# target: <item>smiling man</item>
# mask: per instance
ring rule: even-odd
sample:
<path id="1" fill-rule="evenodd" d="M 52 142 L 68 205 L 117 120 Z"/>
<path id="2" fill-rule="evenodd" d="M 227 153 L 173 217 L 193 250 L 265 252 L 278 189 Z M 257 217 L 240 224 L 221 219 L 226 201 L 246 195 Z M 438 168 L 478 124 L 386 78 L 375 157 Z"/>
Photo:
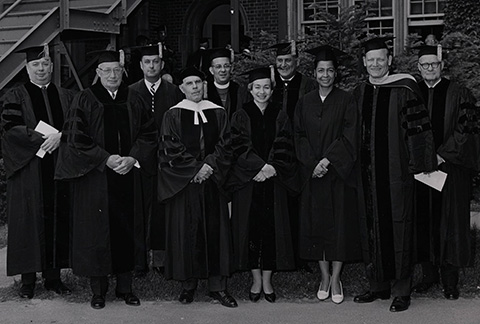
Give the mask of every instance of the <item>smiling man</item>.
<path id="1" fill-rule="evenodd" d="M 475 100 L 469 90 L 442 76 L 444 64 L 442 60 L 442 49 L 440 45 L 419 47 L 418 69 L 423 79 L 419 85 L 431 118 L 437 158 L 438 168 L 448 174 L 443 190 L 439 192 L 421 183 L 416 183 L 416 197 L 417 243 L 417 250 L 422 266 L 423 277 L 421 282 L 413 287 L 413 292 L 426 293 L 441 277 L 445 298 L 453 300 L 459 298 L 458 283 L 459 268 L 468 266 L 471 262 L 472 254 L 470 239 L 470 202 L 472 186 L 472 176 L 478 169 L 477 163 L 478 145 L 475 139 L 478 128 L 476 117 Z"/>
<path id="2" fill-rule="evenodd" d="M 108 288 L 108 274 L 116 275 L 116 284 L 115 295 L 124 300 L 127 305 L 138 306 L 141 301 L 132 293 L 132 270 L 145 270 L 146 264 L 146 255 L 144 217 L 146 217 L 141 194 L 141 175 L 154 176 L 156 169 L 156 150 L 157 133 L 150 106 L 140 97 L 139 93 L 128 88 L 122 83 L 123 63 L 118 51 L 100 51 L 98 55 L 98 63 L 96 71 L 100 81 L 80 92 L 75 98 L 65 124 L 56 173 L 56 178 L 70 180 L 74 187 L 72 239 L 72 269 L 75 274 L 89 277 L 92 293 L 91 306 L 95 309 L 105 308 L 105 298 Z"/>
<path id="3" fill-rule="evenodd" d="M 159 144 L 159 182 L 158 187 L 160 200 L 165 202 L 166 224 L 166 249 L 165 278 L 181 281 L 183 289 L 179 297 L 180 302 L 187 304 L 193 302 L 198 279 L 208 279 L 209 296 L 227 307 L 238 307 L 236 302 L 226 289 L 226 279 L 232 272 L 232 248 L 227 200 L 220 189 L 223 184 L 230 165 L 231 151 L 228 117 L 224 108 L 207 100 L 203 100 L 204 73 L 193 67 L 183 69 L 180 75 L 182 82 L 180 88 L 187 98 L 165 112 Z"/>
<path id="4" fill-rule="evenodd" d="M 360 114 L 360 163 L 363 193 L 359 197 L 359 213 L 364 259 L 371 290 L 353 299 L 358 303 L 368 303 L 378 299 L 389 299 L 391 294 L 395 296 L 389 310 L 395 312 L 407 310 L 410 304 L 410 290 L 413 260 L 413 203 L 414 173 L 427 172 L 436 169 L 436 161 L 430 120 L 414 78 L 407 74 L 389 74 L 392 57 L 386 42 L 393 38 L 377 37 L 363 43 L 364 52 L 363 63 L 366 68 L 369 80 L 357 86 L 354 92 Z"/>
<path id="5" fill-rule="evenodd" d="M 209 55 L 210 64 L 209 71 L 214 80 L 208 80 L 207 98 L 214 103 L 223 107 L 224 107 L 230 120 L 235 111 L 241 108 L 245 102 L 247 97 L 247 89 L 232 80 L 233 61 L 234 57 L 231 50 L 224 48 L 217 48 L 210 50 Z"/>
<path id="6" fill-rule="evenodd" d="M 36 272 L 42 272 L 45 288 L 61 294 L 69 294 L 71 290 L 60 281 L 60 268 L 69 267 L 69 221 L 70 217 L 69 194 L 69 184 L 54 181 L 54 173 L 60 141 L 61 133 L 50 132 L 44 135 L 34 130 L 39 122 L 42 121 L 61 131 L 66 113 L 73 98 L 73 92 L 59 87 L 51 82 L 53 66 L 49 53 L 48 45 L 27 48 L 17 51 L 26 54 L 26 68 L 30 81 L 5 93 L 1 117 L 2 135 L 2 151 L 7 179 L 7 208 L 8 226 L 7 275 L 12 276 L 20 273 L 22 284 L 19 295 L 23 298 L 33 298 L 36 280 Z M 36 154 L 40 149 L 46 152 L 43 158 Z"/>

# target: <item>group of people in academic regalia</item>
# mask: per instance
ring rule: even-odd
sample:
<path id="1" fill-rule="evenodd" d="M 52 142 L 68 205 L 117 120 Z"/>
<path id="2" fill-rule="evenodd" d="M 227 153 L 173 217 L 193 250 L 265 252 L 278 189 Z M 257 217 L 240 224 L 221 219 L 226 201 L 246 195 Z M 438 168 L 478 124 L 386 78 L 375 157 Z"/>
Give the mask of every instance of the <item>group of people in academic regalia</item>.
<path id="1" fill-rule="evenodd" d="M 277 298 L 272 281 L 274 272 L 296 270 L 312 271 L 308 262 L 318 260 L 320 275 L 316 298 L 339 304 L 345 301 L 341 276 L 343 263 L 364 261 L 370 290 L 352 299 L 359 304 L 394 297 L 389 310 L 395 313 L 409 308 L 411 291 L 423 294 L 441 279 L 446 299 L 458 299 L 458 270 L 473 262 L 469 238 L 469 203 L 473 173 L 479 170 L 479 131 L 474 101 L 468 90 L 441 76 L 443 68 L 441 45 L 419 47 L 418 67 L 423 79 L 419 84 L 409 74 L 389 74 L 392 58 L 386 37 L 376 37 L 363 42 L 363 62 L 369 77 L 350 93 L 337 88 L 338 68 L 346 54 L 326 44 L 306 50 L 314 56 L 313 80 L 298 72 L 298 53 L 294 42 L 276 44 L 276 64 L 256 67 L 247 72 L 247 87 L 232 81 L 233 52 L 221 47 L 201 54 L 202 67 L 194 63 L 181 71 L 179 87 L 162 78 L 162 44 L 137 47 L 144 78 L 128 87 L 123 83 L 124 57 L 117 51 L 97 51 L 96 83 L 76 94 L 51 83 L 52 63 L 47 45 L 24 49 L 29 82 L 9 91 L 4 98 L 1 116 L 3 158 L 7 174 L 8 251 L 7 275 L 22 274 L 21 297 L 33 299 L 37 272 L 42 272 L 45 288 L 60 294 L 72 293 L 61 278 L 60 268 L 71 268 L 76 275 L 89 277 L 92 293 L 91 308 L 104 309 L 111 275 L 116 277 L 115 296 L 136 307 L 141 302 L 132 289 L 134 277 L 151 269 L 167 278 L 181 282 L 180 303 L 193 303 L 199 279 L 208 279 L 208 296 L 227 307 L 239 306 L 227 288 L 227 280 L 235 271 L 250 271 L 249 300 L 257 303 L 262 297 L 273 304 Z M 414 174 L 424 178 L 441 178 L 443 171 L 448 175 L 440 192 L 414 180 Z M 422 263 L 423 280 L 412 288 L 412 273 L 415 263 Z"/>

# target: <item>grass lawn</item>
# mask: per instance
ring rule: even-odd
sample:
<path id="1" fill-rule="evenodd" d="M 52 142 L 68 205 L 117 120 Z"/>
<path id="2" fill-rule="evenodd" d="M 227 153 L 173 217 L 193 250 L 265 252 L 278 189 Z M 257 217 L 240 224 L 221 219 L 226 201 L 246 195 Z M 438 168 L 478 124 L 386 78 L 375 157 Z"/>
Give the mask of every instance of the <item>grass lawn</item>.
<path id="1" fill-rule="evenodd" d="M 273 284 L 278 298 L 294 302 L 316 302 L 315 296 L 320 280 L 320 274 L 318 264 L 311 262 L 315 273 L 297 272 L 283 272 L 275 273 L 273 277 Z M 176 300 L 181 289 L 179 282 L 165 280 L 162 276 L 150 270 L 144 277 L 136 278 L 134 282 L 134 290 L 141 300 L 160 300 L 167 301 Z M 364 292 L 369 287 L 366 279 L 363 264 L 359 263 L 345 264 L 342 276 L 342 280 L 346 296 L 353 296 Z M 477 248 L 475 252 L 475 261 L 474 266 L 461 270 L 459 287 L 462 297 L 469 298 L 480 297 L 480 256 Z M 75 292 L 70 296 L 63 297 L 68 301 L 83 303 L 89 302 L 91 295 L 88 278 L 74 276 L 70 270 L 63 270 L 63 280 Z M 228 282 L 228 290 L 238 299 L 248 300 L 248 293 L 251 282 L 250 272 L 234 273 Z M 20 286 L 20 282 L 15 282 L 12 286 L 0 289 L 0 301 L 20 299 L 17 293 Z M 208 301 L 206 281 L 202 280 L 199 284 L 195 299 L 199 301 Z M 59 298 L 52 292 L 46 291 L 37 280 L 36 297 L 43 299 Z M 435 298 L 443 298 L 441 285 L 438 285 L 427 294 L 420 297 Z M 107 299 L 113 300 L 115 283 L 112 277 Z M 480 245 L 480 231 L 472 230 L 472 234 L 475 238 L 475 247 Z M 420 267 L 416 266 L 414 274 L 414 284 L 420 280 Z M 6 236 L 6 225 L 0 228 L 0 241 L 4 241 Z"/>

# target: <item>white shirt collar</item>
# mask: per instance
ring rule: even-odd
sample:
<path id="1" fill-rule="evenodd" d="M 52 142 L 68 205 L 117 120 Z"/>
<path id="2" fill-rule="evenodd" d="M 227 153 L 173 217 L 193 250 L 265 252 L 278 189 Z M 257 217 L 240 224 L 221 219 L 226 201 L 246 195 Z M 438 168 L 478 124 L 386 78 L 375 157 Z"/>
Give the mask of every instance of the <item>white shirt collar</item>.
<path id="1" fill-rule="evenodd" d="M 159 87 L 161 83 L 161 80 L 163 79 L 159 78 L 159 80 L 158 80 L 154 83 L 152 83 L 150 82 L 145 79 L 144 78 L 144 82 L 147 88 L 150 90 L 152 84 L 156 85 L 155 86 L 155 91 L 158 90 Z"/>
<path id="2" fill-rule="evenodd" d="M 47 89 L 50 84 L 50 82 L 44 85 L 40 85 L 36 83 L 35 83 L 32 81 L 30 81 L 30 82 L 40 88 L 44 88 L 45 86 Z"/>
<path id="3" fill-rule="evenodd" d="M 230 82 L 226 82 L 228 83 L 221 85 L 223 84 L 219 84 L 215 81 L 214 80 L 214 84 L 216 88 L 221 89 L 227 89 L 229 86 Z"/>
<path id="4" fill-rule="evenodd" d="M 427 87 L 431 89 L 435 87 L 441 82 L 441 77 L 436 83 L 431 86 L 427 83 L 426 82 Z"/>

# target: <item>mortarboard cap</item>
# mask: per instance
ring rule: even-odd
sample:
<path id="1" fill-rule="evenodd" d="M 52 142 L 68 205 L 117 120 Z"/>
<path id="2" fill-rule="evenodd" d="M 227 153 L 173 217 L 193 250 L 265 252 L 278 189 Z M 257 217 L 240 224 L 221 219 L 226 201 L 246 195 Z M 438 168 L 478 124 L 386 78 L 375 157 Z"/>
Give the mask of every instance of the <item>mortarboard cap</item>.
<path id="1" fill-rule="evenodd" d="M 160 41 L 159 43 L 155 44 L 148 45 L 146 46 L 134 47 L 131 49 L 135 49 L 139 51 L 141 56 L 152 55 L 157 55 L 161 58 L 163 58 L 165 53 L 163 45 Z"/>
<path id="2" fill-rule="evenodd" d="M 196 68 L 197 67 L 191 66 L 183 69 L 180 73 L 180 79 L 183 81 L 186 77 L 193 76 L 197 76 L 201 78 L 203 80 L 205 80 L 205 74 L 201 71 Z"/>
<path id="3" fill-rule="evenodd" d="M 118 62 L 123 66 L 125 62 L 124 54 L 123 50 L 116 51 L 112 50 L 96 50 L 98 51 L 94 51 L 87 53 L 90 54 L 96 54 L 97 65 L 99 65 L 102 63 Z"/>
<path id="4" fill-rule="evenodd" d="M 315 65 L 320 61 L 332 61 L 335 67 L 337 67 L 339 58 L 348 54 L 340 50 L 329 45 L 323 45 L 317 47 L 306 50 L 306 52 L 315 56 Z"/>
<path id="5" fill-rule="evenodd" d="M 293 40 L 289 42 L 278 43 L 269 47 L 268 49 L 275 49 L 276 51 L 276 56 L 285 55 L 290 55 L 297 56 L 296 40 Z"/>
<path id="6" fill-rule="evenodd" d="M 418 58 L 419 58 L 425 55 L 436 55 L 441 62 L 442 58 L 442 45 L 438 44 L 436 45 L 422 45 L 411 48 L 413 49 L 417 49 L 419 50 L 418 54 Z"/>
<path id="7" fill-rule="evenodd" d="M 273 65 L 272 65 L 268 67 L 258 67 L 244 73 L 242 74 L 247 75 L 248 75 L 248 83 L 250 83 L 256 80 L 261 79 L 270 79 L 273 84 L 275 80 Z"/>
<path id="8" fill-rule="evenodd" d="M 394 37 L 392 36 L 377 36 L 379 37 L 372 38 L 365 41 L 362 41 L 361 45 L 364 49 L 364 53 L 366 53 L 372 50 L 385 49 L 389 50 L 389 45 L 386 43 L 394 39 Z"/>
<path id="9" fill-rule="evenodd" d="M 227 58 L 232 62 L 234 59 L 234 54 L 232 50 L 225 48 L 217 48 L 209 50 L 209 62 L 213 61 L 215 58 L 219 58 L 223 57 Z"/>
<path id="10" fill-rule="evenodd" d="M 43 44 L 45 45 L 38 46 L 34 46 L 20 49 L 14 52 L 19 53 L 25 53 L 26 55 L 26 61 L 29 62 L 35 60 L 37 60 L 43 58 L 48 58 L 50 57 L 48 44 Z"/>

